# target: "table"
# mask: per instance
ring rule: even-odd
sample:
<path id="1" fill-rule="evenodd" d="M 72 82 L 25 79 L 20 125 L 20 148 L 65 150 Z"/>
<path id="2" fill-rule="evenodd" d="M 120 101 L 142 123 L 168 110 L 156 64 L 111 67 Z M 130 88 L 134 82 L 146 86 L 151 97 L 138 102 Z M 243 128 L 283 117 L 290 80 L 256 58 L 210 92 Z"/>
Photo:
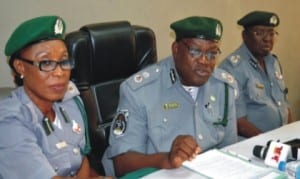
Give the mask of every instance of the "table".
<path id="1" fill-rule="evenodd" d="M 285 142 L 291 140 L 295 138 L 300 138 L 300 121 L 296 121 L 296 122 L 289 124 L 268 132 L 259 135 L 239 142 L 225 147 L 220 150 L 225 150 L 232 151 L 236 153 L 244 156 L 248 158 L 253 162 L 254 162 L 259 165 L 264 165 L 264 161 L 263 160 L 256 157 L 252 154 L 253 149 L 255 145 L 260 145 L 265 146 L 269 140 L 273 140 L 275 141 L 279 140 L 281 142 Z M 181 167 L 177 169 L 166 170 L 161 178 L 182 178 L 177 176 L 179 175 L 182 176 L 186 176 L 190 174 L 190 173 L 186 168 L 182 167 Z M 128 174 L 121 178 L 124 179 L 135 178 L 139 178 L 146 175 L 151 173 L 157 171 L 157 169 L 149 168 L 145 168 L 147 169 L 142 169 Z M 187 178 L 197 178 L 193 176 L 189 176 L 191 177 L 187 177 Z"/>
<path id="2" fill-rule="evenodd" d="M 281 142 L 285 142 L 291 140 L 295 138 L 300 138 L 300 121 L 297 121 L 290 124 L 288 124 L 276 129 L 259 135 L 239 142 L 228 146 L 223 149 L 228 150 L 229 150 L 245 156 L 249 158 L 254 162 L 263 163 L 263 160 L 256 157 L 252 154 L 253 149 L 255 145 L 259 145 L 266 146 L 266 144 L 269 140 L 273 140 L 275 141 L 279 140 Z"/>

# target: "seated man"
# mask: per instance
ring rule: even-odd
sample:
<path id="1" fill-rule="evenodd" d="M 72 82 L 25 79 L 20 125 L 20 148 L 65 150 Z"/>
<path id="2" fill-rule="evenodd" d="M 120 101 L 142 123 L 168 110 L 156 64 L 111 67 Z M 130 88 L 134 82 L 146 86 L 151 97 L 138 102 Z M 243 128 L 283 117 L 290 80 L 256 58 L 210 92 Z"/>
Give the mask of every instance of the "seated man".
<path id="1" fill-rule="evenodd" d="M 275 13 L 262 11 L 253 11 L 246 15 L 237 22 L 244 27 L 242 34 L 243 40 L 243 44 L 225 59 L 222 62 L 219 67 L 226 70 L 232 74 L 237 81 L 240 90 L 238 99 L 236 105 L 237 112 L 238 130 L 239 135 L 245 137 L 251 137 L 259 134 L 279 127 L 284 124 L 292 122 L 289 105 L 287 99 L 287 90 L 282 73 L 282 70 L 279 61 L 276 56 L 271 53 L 277 34 L 276 28 L 279 24 L 279 18 Z"/>
<path id="2" fill-rule="evenodd" d="M 138 169 L 149 167 L 170 169 L 180 167 L 184 161 L 191 160 L 198 154 L 212 148 L 225 146 L 237 141 L 236 115 L 235 113 L 236 83 L 232 76 L 220 69 L 214 69 L 220 52 L 219 44 L 222 34 L 222 25 L 220 21 L 214 18 L 193 16 L 172 23 L 171 28 L 176 32 L 176 40 L 172 45 L 172 56 L 137 73 L 121 84 L 120 91 L 120 99 L 117 114 L 113 122 L 110 137 L 110 144 L 104 156 L 103 161 L 107 174 L 119 176 Z"/>

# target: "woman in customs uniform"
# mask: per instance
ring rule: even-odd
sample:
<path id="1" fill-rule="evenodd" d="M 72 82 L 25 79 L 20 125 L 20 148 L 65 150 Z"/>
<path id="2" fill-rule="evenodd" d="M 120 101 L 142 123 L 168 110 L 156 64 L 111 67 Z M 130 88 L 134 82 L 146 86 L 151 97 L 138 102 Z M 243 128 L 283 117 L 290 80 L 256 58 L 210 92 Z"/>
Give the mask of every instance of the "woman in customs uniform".
<path id="1" fill-rule="evenodd" d="M 103 162 L 107 174 L 121 176 L 138 169 L 150 167 L 170 169 L 180 167 L 184 161 L 191 160 L 198 154 L 215 147 L 219 148 L 237 142 L 237 135 L 235 111 L 236 83 L 232 76 L 220 69 L 215 69 L 217 58 L 220 52 L 219 43 L 222 33 L 222 25 L 220 21 L 214 18 L 193 16 L 172 23 L 171 28 L 176 32 L 176 40 L 172 45 L 173 56 L 161 61 L 156 64 L 141 71 L 131 77 L 121 84 L 118 110 L 111 129 L 109 146 L 104 155 Z"/>
<path id="2" fill-rule="evenodd" d="M 9 59 L 9 64 L 15 75 L 15 81 L 19 87 L 14 90 L 11 95 L 4 99 L 0 103 L 0 178 L 7 179 L 14 179 L 27 178 L 31 179 L 68 178 L 100 178 L 96 175 L 91 177 L 91 172 L 86 155 L 90 151 L 88 138 L 86 135 L 85 115 L 83 105 L 79 97 L 79 93 L 74 84 L 69 81 L 70 71 L 74 65 L 74 61 L 70 58 L 65 44 L 63 38 L 65 30 L 65 22 L 60 17 L 54 16 L 41 16 L 26 21 L 19 25 L 9 38 L 5 48 L 5 53 Z"/>

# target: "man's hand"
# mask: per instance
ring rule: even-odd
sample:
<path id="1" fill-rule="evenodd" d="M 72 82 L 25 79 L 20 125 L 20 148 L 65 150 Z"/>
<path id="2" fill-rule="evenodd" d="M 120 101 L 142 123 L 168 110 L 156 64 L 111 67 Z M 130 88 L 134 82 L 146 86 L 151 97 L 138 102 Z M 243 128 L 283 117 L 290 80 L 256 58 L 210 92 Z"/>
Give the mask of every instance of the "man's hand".
<path id="1" fill-rule="evenodd" d="M 171 148 L 171 150 L 168 157 L 171 169 L 172 168 L 177 168 L 181 166 L 183 162 L 187 160 L 191 160 L 195 158 L 196 156 L 197 155 L 202 152 L 202 150 L 199 146 L 196 141 L 192 136 L 188 135 L 179 135 L 181 136 L 177 136 L 173 142 Z"/>

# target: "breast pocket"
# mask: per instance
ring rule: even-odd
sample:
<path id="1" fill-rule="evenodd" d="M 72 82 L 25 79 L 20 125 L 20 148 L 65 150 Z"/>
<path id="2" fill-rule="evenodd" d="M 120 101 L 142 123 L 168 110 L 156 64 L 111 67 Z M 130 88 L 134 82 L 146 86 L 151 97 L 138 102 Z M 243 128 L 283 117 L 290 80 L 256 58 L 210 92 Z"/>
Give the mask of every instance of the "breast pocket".
<path id="1" fill-rule="evenodd" d="M 69 159 L 69 155 L 67 151 L 61 151 L 59 152 L 55 152 L 57 153 L 50 155 L 52 156 L 48 156 L 48 159 L 54 170 L 58 175 L 66 175 L 70 169 L 71 167 L 71 165 Z"/>
<path id="2" fill-rule="evenodd" d="M 224 105 L 220 105 L 215 101 L 209 101 L 202 107 L 200 109 L 202 108 L 203 116 L 204 120 L 208 122 L 213 124 L 222 120 L 223 117 L 221 113 L 220 114 L 221 110 L 224 110 Z M 219 108 L 222 107 L 222 109 Z"/>
<path id="3" fill-rule="evenodd" d="M 249 98 L 251 104 L 251 100 L 252 101 L 256 103 L 259 103 L 264 104 L 265 99 L 266 95 L 265 88 L 264 84 L 257 79 L 253 79 L 255 80 L 249 80 L 247 84 L 246 83 L 246 88 L 245 90 L 246 94 Z"/>

